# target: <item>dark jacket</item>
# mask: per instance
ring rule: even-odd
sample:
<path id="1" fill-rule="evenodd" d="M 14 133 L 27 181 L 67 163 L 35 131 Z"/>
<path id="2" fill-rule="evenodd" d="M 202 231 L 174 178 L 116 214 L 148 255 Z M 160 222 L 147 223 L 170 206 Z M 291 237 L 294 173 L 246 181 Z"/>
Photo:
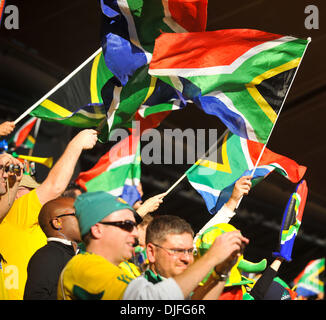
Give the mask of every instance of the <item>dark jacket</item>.
<path id="1" fill-rule="evenodd" d="M 58 241 L 49 241 L 45 246 L 36 251 L 34 255 L 30 259 L 27 270 L 28 275 L 26 285 L 25 284 L 24 300 L 57 300 L 57 289 L 59 277 L 67 262 L 76 254 L 72 245 L 68 245 Z"/>

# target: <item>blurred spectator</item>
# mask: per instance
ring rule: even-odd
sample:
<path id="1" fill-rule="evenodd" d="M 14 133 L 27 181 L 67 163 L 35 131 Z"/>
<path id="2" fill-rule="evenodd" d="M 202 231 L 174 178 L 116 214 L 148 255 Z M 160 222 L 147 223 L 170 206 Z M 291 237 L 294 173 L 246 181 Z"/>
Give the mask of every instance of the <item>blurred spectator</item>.
<path id="1" fill-rule="evenodd" d="M 60 197 L 46 203 L 42 208 L 39 215 L 39 224 L 43 231 L 47 237 L 47 244 L 35 252 L 29 262 L 27 271 L 28 275 L 24 295 L 24 300 L 57 300 L 57 286 L 59 277 L 62 270 L 66 264 L 77 252 L 77 243 L 81 241 L 78 223 L 73 205 L 75 199 L 67 197 Z"/>

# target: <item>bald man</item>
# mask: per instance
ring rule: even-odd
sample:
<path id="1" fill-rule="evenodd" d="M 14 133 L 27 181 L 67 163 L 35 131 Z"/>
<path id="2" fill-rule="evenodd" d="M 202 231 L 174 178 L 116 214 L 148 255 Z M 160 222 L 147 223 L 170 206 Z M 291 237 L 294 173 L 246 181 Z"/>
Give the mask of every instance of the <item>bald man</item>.
<path id="1" fill-rule="evenodd" d="M 77 252 L 77 243 L 81 241 L 80 233 L 78 223 L 75 214 L 74 203 L 75 199 L 68 197 L 61 197 L 47 202 L 42 208 L 39 215 L 39 222 L 40 226 L 47 237 L 47 244 L 36 252 L 32 257 L 29 262 L 27 271 L 28 275 L 24 295 L 24 300 L 57 300 L 57 286 L 60 273 L 66 264 Z"/>

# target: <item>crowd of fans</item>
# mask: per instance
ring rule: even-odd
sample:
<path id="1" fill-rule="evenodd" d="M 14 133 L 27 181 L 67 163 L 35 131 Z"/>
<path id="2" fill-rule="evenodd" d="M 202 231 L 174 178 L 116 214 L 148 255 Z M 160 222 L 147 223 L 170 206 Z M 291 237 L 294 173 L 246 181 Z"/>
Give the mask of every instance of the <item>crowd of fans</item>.
<path id="1" fill-rule="evenodd" d="M 70 184 L 75 167 L 82 151 L 93 148 L 97 140 L 97 132 L 91 128 L 79 132 L 70 142 L 43 182 L 39 183 L 24 171 L 22 162 L 5 152 L 0 155 L 0 299 L 21 300 L 71 300 L 79 299 L 140 300 L 161 299 L 166 300 L 201 299 L 220 300 L 291 300 L 298 299 L 297 293 L 276 276 L 283 259 L 279 256 L 268 267 L 265 260 L 255 264 L 245 260 L 243 255 L 249 240 L 229 223 L 235 213 L 236 206 L 242 197 L 248 193 L 251 187 L 251 179 L 248 175 L 237 180 L 230 199 L 196 237 L 190 224 L 182 218 L 172 215 L 154 215 L 166 195 L 160 193 L 144 202 L 138 202 L 132 207 L 120 198 L 103 191 L 85 192 Z M 13 122 L 5 122 L 0 125 L 0 136 L 7 136 L 14 128 Z M 254 279 L 244 276 L 244 271 L 259 273 L 259 278 Z"/>

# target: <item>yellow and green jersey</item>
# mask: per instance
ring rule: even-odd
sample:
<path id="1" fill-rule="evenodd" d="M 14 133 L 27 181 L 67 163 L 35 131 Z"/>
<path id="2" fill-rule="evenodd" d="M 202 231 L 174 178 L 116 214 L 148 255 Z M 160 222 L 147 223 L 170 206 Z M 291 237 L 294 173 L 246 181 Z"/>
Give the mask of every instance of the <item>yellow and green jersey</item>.
<path id="1" fill-rule="evenodd" d="M 118 300 L 122 299 L 124 292 L 130 281 L 134 279 L 132 274 L 111 263 L 103 257 L 92 253 L 84 252 L 73 257 L 67 264 L 60 276 L 58 286 L 58 300 Z"/>

